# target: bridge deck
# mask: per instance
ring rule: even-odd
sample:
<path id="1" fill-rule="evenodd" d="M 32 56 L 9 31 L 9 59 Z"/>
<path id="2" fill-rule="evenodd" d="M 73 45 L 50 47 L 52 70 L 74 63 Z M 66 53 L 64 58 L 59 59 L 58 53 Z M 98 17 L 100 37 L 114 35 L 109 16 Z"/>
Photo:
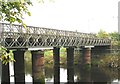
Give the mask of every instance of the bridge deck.
<path id="1" fill-rule="evenodd" d="M 95 34 L 87 33 L 76 32 L 70 31 L 59 30 L 46 28 L 36 27 L 31 26 L 27 26 L 27 28 L 25 28 L 21 25 L 14 25 L 16 24 L 11 25 L 6 23 L 0 23 L 0 30 L 1 28 L 0 35 L 0 40 L 1 44 L 7 48 L 22 48 L 39 47 L 48 47 L 65 46 L 74 46 L 78 47 L 83 46 L 104 46 L 111 45 L 111 40 L 109 39 L 103 39 L 97 38 Z"/>

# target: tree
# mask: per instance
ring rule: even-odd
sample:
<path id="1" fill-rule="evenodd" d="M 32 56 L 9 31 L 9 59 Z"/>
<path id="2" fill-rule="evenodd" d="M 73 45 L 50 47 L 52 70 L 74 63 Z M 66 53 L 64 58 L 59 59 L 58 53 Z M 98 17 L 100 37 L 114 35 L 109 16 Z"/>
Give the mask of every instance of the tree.
<path id="1" fill-rule="evenodd" d="M 99 33 L 98 31 L 97 37 L 102 38 L 109 38 L 109 36 L 106 32 L 101 29 L 100 29 Z"/>
<path id="2" fill-rule="evenodd" d="M 0 21 L 4 21 L 2 22 L 6 21 L 10 23 L 11 24 L 15 22 L 17 22 L 21 24 L 26 28 L 26 25 L 23 21 L 23 17 L 24 19 L 23 14 L 27 14 L 27 15 L 31 16 L 31 14 L 29 10 L 28 9 L 29 6 L 32 6 L 32 4 L 31 0 L 0 0 Z M 11 61 L 15 61 L 13 58 L 12 50 L 9 51 L 0 44 L 0 60 L 4 63 L 2 64 L 6 64 Z M 43 0 L 38 0 L 39 3 L 43 3 L 45 1 Z M 54 0 L 50 0 L 48 1 L 52 1 Z"/>
<path id="3" fill-rule="evenodd" d="M 118 41 L 119 39 L 119 33 L 117 32 L 111 32 L 113 33 L 109 33 L 109 35 L 111 38 L 112 39 Z"/>
<path id="4" fill-rule="evenodd" d="M 15 0 L 17 1 L 11 0 L 0 0 L 0 21 L 4 21 L 2 22 L 6 21 L 10 23 L 11 24 L 15 22 L 17 22 L 21 24 L 25 27 L 26 27 L 26 26 L 23 21 L 23 14 L 28 14 L 30 16 L 31 15 L 28 9 L 28 6 L 32 5 L 32 2 L 27 0 Z M 0 59 L 4 65 L 5 64 L 6 64 L 11 61 L 15 61 L 13 57 L 13 55 L 12 50 L 9 51 L 0 44 Z"/>
<path id="5" fill-rule="evenodd" d="M 112 44 L 118 46 L 120 46 L 120 36 L 118 32 L 111 32 L 113 33 L 109 33 L 109 36 L 112 40 Z"/>
<path id="6" fill-rule="evenodd" d="M 1 12 L 0 16 L 0 20 L 2 21 L 6 21 L 12 23 L 16 22 L 21 23 L 24 27 L 25 25 L 23 21 L 23 15 L 24 13 L 29 15 L 30 16 L 31 15 L 28 9 L 28 6 L 32 5 L 32 2 L 31 2 L 27 0 L 16 0 L 16 2 L 13 0 L 0 0 L 0 4 L 1 2 L 0 7 L 0 12 Z"/>

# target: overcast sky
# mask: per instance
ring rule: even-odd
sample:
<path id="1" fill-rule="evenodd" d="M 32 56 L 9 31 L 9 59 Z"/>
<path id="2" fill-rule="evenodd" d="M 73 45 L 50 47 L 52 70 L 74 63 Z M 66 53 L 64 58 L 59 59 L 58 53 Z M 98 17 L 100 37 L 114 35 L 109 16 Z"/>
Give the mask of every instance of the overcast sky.
<path id="1" fill-rule="evenodd" d="M 118 1 L 120 1 L 120 0 L 54 0 L 54 2 L 46 2 L 41 4 L 39 3 L 34 3 L 32 7 L 29 8 L 30 11 L 32 16 L 28 17 L 29 16 L 25 16 L 25 21 L 27 25 L 29 25 L 43 27 L 58 29 L 65 30 L 76 31 L 76 30 L 80 32 L 89 32 L 93 33 L 97 32 L 101 29 L 105 30 L 107 32 L 111 32 L 118 31 L 118 11 Z"/>

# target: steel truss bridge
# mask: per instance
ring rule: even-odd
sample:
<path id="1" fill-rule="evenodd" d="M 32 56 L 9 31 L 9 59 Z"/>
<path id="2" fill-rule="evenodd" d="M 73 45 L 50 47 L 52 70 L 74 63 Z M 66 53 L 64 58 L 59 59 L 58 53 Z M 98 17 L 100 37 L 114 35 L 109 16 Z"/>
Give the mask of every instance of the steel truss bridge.
<path id="1" fill-rule="evenodd" d="M 44 47 L 52 47 L 67 46 L 65 47 L 70 46 L 76 47 L 85 46 L 106 46 L 111 45 L 111 40 L 109 39 L 102 39 L 95 36 L 97 35 L 89 33 L 85 33 L 69 31 L 60 30 L 47 28 L 38 27 L 28 26 L 25 28 L 21 25 L 12 24 L 4 23 L 0 23 L 0 41 L 1 45 L 7 48 L 29 48 L 33 47 L 31 48 Z"/>

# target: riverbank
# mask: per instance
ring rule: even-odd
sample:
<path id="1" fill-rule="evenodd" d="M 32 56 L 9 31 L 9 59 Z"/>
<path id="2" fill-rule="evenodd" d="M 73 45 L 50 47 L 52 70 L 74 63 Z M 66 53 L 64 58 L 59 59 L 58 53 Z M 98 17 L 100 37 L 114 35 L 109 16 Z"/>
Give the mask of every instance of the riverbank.
<path id="1" fill-rule="evenodd" d="M 111 54 L 111 53 L 103 55 L 100 55 L 91 59 L 92 68 L 91 66 L 91 68 L 87 67 L 84 68 L 84 71 L 82 65 L 78 65 L 79 62 L 81 62 L 81 58 L 79 61 L 77 57 L 82 58 L 80 54 L 80 53 L 75 52 L 74 57 L 75 60 L 74 59 L 74 77 L 76 78 L 75 81 L 81 81 L 81 77 L 85 78 L 84 77 L 84 75 L 86 79 L 90 79 L 88 78 L 90 77 L 92 81 L 102 82 L 104 81 L 108 81 L 108 83 L 114 81 L 114 80 L 118 80 L 118 74 L 119 76 L 118 72 L 119 70 L 117 68 L 113 67 L 112 68 L 108 66 L 110 62 L 115 62 L 116 65 L 118 61 L 119 62 L 118 56 L 119 58 L 120 54 L 115 52 L 116 53 Z M 45 62 L 44 66 L 45 76 L 48 81 L 46 82 L 51 81 L 52 78 L 53 80 L 54 74 L 54 67 L 53 54 L 53 50 L 48 50 L 44 51 L 44 62 Z M 65 71 L 67 76 L 67 66 L 66 61 L 67 63 L 66 58 L 66 51 L 64 48 L 62 52 L 60 49 L 60 74 L 62 74 L 61 78 L 63 78 L 63 74 L 65 74 Z M 25 65 L 26 65 L 25 71 L 27 71 L 24 73 L 28 74 L 32 74 L 32 67 L 31 56 L 30 51 L 26 51 L 29 52 L 25 54 L 28 56 L 25 56 L 26 61 Z M 64 72 L 61 71 L 63 70 Z M 76 63 L 75 61 L 76 60 Z M 88 75 L 89 74 L 91 75 Z"/>
<path id="2" fill-rule="evenodd" d="M 119 63 L 120 65 L 120 60 L 119 62 L 120 58 L 120 53 L 119 52 L 116 52 L 112 53 L 106 54 L 102 56 L 92 57 L 91 61 L 91 65 L 93 66 L 102 67 L 117 68 L 120 68 Z M 45 51 L 44 58 L 45 56 L 44 60 L 45 58 L 45 63 L 49 64 L 53 64 L 53 54 L 52 50 L 48 50 L 50 51 Z M 66 54 L 66 50 L 65 49 L 61 52 L 60 53 L 60 64 L 62 65 L 67 64 Z M 79 64 L 80 63 L 81 65 L 82 60 L 82 59 L 83 58 L 79 57 L 80 53 L 76 53 L 74 57 L 74 64 Z"/>
<path id="3" fill-rule="evenodd" d="M 104 56 L 102 56 L 95 58 L 92 59 L 92 64 L 93 66 L 102 67 L 116 68 L 120 68 L 119 63 L 120 65 L 120 60 L 119 62 L 120 58 L 120 54 L 119 53 L 116 53 L 112 54 L 107 54 Z"/>
<path id="4" fill-rule="evenodd" d="M 103 67 L 116 68 L 120 68 L 120 65 L 119 67 L 120 61 L 119 62 L 120 58 L 120 55 L 119 50 L 118 52 L 114 52 L 113 54 L 113 52 L 108 54 L 106 54 L 102 56 L 92 57 L 91 60 L 91 64 L 92 66 Z M 44 53 L 44 63 L 47 64 L 54 64 L 53 55 L 53 50 L 45 50 Z M 61 48 L 60 51 L 60 65 L 66 65 L 67 63 L 67 58 L 66 49 L 65 48 Z M 75 51 L 74 56 L 74 64 L 77 64 L 75 65 L 80 64 L 82 63 L 82 58 L 80 54 L 80 53 Z M 31 53 L 32 52 L 28 51 L 26 53 L 27 57 L 26 55 L 25 58 L 27 61 L 31 61 Z"/>

